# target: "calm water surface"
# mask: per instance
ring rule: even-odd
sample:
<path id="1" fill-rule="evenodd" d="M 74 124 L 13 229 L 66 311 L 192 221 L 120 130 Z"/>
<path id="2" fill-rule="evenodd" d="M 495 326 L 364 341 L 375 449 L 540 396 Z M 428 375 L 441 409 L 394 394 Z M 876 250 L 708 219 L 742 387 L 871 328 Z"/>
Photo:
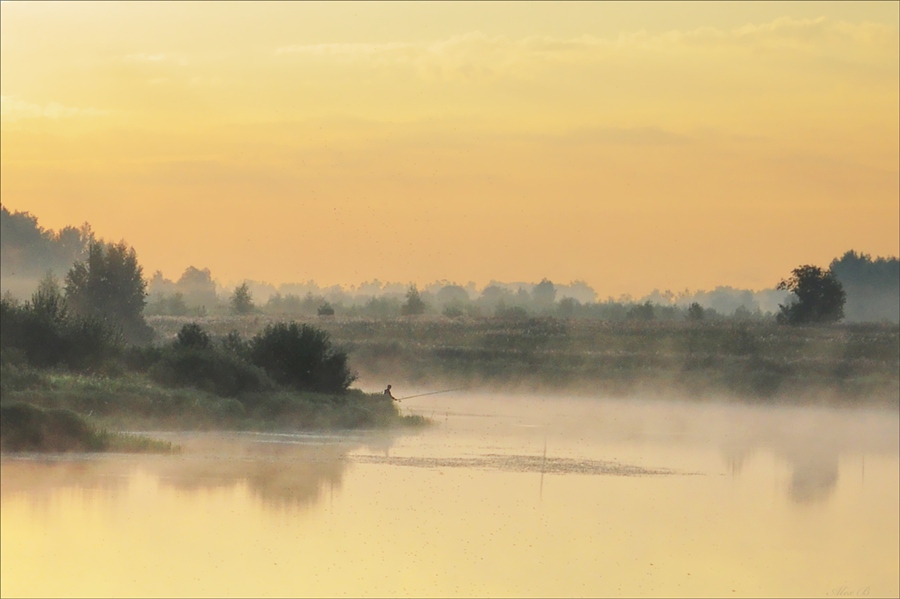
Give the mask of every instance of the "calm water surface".
<path id="1" fill-rule="evenodd" d="M 437 425 L 413 434 L 163 434 L 185 448 L 180 456 L 4 456 L 0 465 L 0 592 L 4 596 L 459 596 L 899 596 L 900 584 L 900 425 L 897 410 L 751 407 L 720 404 L 447 394 L 404 401 L 404 410 L 432 417 Z"/>

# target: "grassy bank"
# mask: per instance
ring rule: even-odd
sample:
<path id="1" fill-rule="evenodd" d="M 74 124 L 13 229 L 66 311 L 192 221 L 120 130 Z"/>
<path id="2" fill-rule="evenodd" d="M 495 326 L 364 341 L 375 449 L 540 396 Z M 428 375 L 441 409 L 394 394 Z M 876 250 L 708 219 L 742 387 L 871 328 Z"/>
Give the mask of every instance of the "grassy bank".
<path id="1" fill-rule="evenodd" d="M 126 453 L 172 453 L 179 449 L 170 443 L 139 435 L 112 432 L 99 428 L 72 410 L 56 408 L 41 408 L 25 402 L 0 403 L 0 451 L 60 452 L 95 452 L 106 451 Z"/>
<path id="2" fill-rule="evenodd" d="M 3 368 L 0 398 L 4 405 L 16 402 L 26 402 L 47 409 L 65 409 L 83 415 L 99 425 L 110 429 L 147 430 L 289 430 L 384 427 L 423 424 L 416 419 L 401 416 L 392 401 L 380 394 L 367 394 L 355 389 L 340 395 L 307 393 L 281 389 L 242 394 L 236 397 L 223 397 L 212 392 L 190 387 L 171 387 L 160 385 L 147 375 L 138 373 L 122 373 L 115 375 L 87 375 L 61 371 L 38 370 L 5 364 Z"/>
<path id="3" fill-rule="evenodd" d="M 310 319 L 348 353 L 350 366 L 364 380 L 431 387 L 466 385 L 527 391 L 558 391 L 626 396 L 652 393 L 698 397 L 724 396 L 750 400 L 830 401 L 839 403 L 900 402 L 900 326 L 889 324 L 867 324 L 796 327 L 754 322 L 607 322 L 545 318 L 502 319 L 498 318 L 460 319 L 418 317 L 390 320 Z M 248 337 L 270 322 L 263 316 L 200 319 L 204 328 L 216 336 L 235 330 Z M 187 320 L 159 316 L 148 320 L 161 338 L 172 337 Z"/>

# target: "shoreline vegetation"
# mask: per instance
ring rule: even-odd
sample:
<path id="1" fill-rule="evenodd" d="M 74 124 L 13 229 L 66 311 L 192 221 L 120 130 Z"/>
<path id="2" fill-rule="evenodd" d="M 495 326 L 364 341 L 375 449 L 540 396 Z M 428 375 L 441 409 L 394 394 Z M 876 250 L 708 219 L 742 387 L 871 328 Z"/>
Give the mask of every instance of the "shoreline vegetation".
<path id="1" fill-rule="evenodd" d="M 553 317 L 456 319 L 417 316 L 386 320 L 320 318 L 286 324 L 257 314 L 222 318 L 149 317 L 157 342 L 142 346 L 123 346 L 90 359 L 82 351 L 76 369 L 62 362 L 42 366 L 38 348 L 4 346 L 0 359 L 0 395 L 3 451 L 177 451 L 168 443 L 108 431 L 211 430 L 267 431 L 378 428 L 427 425 L 431 421 L 418 415 L 403 416 L 389 397 L 349 387 L 356 378 L 421 388 L 462 387 L 525 393 L 559 393 L 613 397 L 661 397 L 747 401 L 761 403 L 815 403 L 839 406 L 897 406 L 900 402 L 900 326 L 889 324 L 841 324 L 789 327 L 766 322 L 604 322 L 558 319 Z M 325 377 L 297 379 L 297 363 L 335 366 L 330 389 Z M 16 321 L 5 304 L 4 338 L 16 338 Z M 74 343 L 70 329 L 61 328 L 55 345 Z M 310 347 L 319 347 L 318 357 L 310 357 Z"/>
<path id="2" fill-rule="evenodd" d="M 181 316 L 148 314 L 149 287 L 133 247 L 95 239 L 89 227 L 52 234 L 38 229 L 35 217 L 10 213 L 0 210 L 9 231 L 16 222 L 58 251 L 64 236 L 78 256 L 59 255 L 57 262 L 78 258 L 62 281 L 47 272 L 27 302 L 6 294 L 0 299 L 0 397 L 3 450 L 68 451 L 172 451 L 171 447 L 107 431 L 211 430 L 268 431 L 379 428 L 428 425 L 428 418 L 402 414 L 391 397 L 351 387 L 354 382 L 424 389 L 463 388 L 519 393 L 706 399 L 771 403 L 815 403 L 841 406 L 900 405 L 900 327 L 892 310 L 873 310 L 885 319 L 882 323 L 838 323 L 845 317 L 844 306 L 867 282 L 878 282 L 879 297 L 897 298 L 900 262 L 849 253 L 826 269 L 802 265 L 776 287 L 790 297 L 776 315 L 736 307 L 728 318 L 695 302 L 688 306 L 580 302 L 567 296 L 557 301 L 557 287 L 546 278 L 529 290 L 490 286 L 474 301 L 463 287 L 448 284 L 431 297 L 411 286 L 404 297 L 367 302 L 370 316 L 350 315 L 344 307 L 310 295 L 301 302 L 268 302 L 265 311 L 255 306 L 247 282 L 235 289 L 225 316 L 208 270 L 187 269 L 184 284 L 193 289 L 190 300 L 211 306 L 186 316 L 187 296 L 175 295 Z M 839 279 L 851 281 L 859 274 L 848 295 Z M 19 253 L 4 251 L 3 260 L 15 260 Z"/>
<path id="3" fill-rule="evenodd" d="M 710 398 L 757 402 L 830 403 L 839 405 L 876 404 L 900 405 L 900 325 L 887 323 L 786 326 L 772 322 L 736 321 L 641 321 L 609 322 L 548 317 L 500 318 L 456 318 L 417 316 L 387 320 L 310 318 L 309 322 L 327 332 L 335 344 L 347 351 L 349 367 L 363 380 L 426 387 L 465 387 L 500 391 L 579 394 L 618 397 L 665 395 L 699 399 Z M 187 322 L 198 323 L 212 335 L 252 335 L 277 319 L 260 315 L 221 318 L 153 317 L 146 319 L 161 339 L 169 339 Z"/>

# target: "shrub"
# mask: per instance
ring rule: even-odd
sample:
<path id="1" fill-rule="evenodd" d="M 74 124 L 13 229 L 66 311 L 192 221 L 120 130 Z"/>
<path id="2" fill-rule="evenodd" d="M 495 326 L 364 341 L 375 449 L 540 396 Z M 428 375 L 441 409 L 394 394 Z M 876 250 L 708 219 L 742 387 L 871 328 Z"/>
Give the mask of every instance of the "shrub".
<path id="1" fill-rule="evenodd" d="M 348 368 L 346 354 L 333 348 L 327 332 L 309 325 L 293 323 L 269 325 L 250 341 L 250 356 L 252 363 L 264 369 L 276 382 L 294 387 L 301 390 L 325 393 L 343 393 L 355 379 Z"/>
<path id="2" fill-rule="evenodd" d="M 176 345 L 162 352 L 161 358 L 149 370 L 150 377 L 162 384 L 169 386 L 189 386 L 210 392 L 223 397 L 233 397 L 245 393 L 262 390 L 272 387 L 271 382 L 262 370 L 246 362 L 238 356 L 210 348 L 186 347 Z"/>
<path id="3" fill-rule="evenodd" d="M 250 350 L 249 345 L 240 335 L 236 330 L 231 330 L 225 337 L 221 338 L 220 343 L 221 348 L 226 352 L 249 361 Z"/>
<path id="4" fill-rule="evenodd" d="M 18 305 L 6 299 L 0 300 L 0 348 L 19 352 L 30 365 L 38 367 L 49 367 L 63 365 L 79 370 L 96 369 L 119 349 L 120 339 L 116 333 L 97 319 L 71 316 L 63 309 L 52 308 L 53 302 L 37 293 L 32 302 Z"/>
<path id="5" fill-rule="evenodd" d="M 18 402 L 7 405 L 0 406 L 0 443 L 4 450 L 19 451 L 97 451 L 103 449 L 103 442 L 97 432 L 82 418 L 74 412 L 66 409 L 42 409 L 27 403 Z"/>
<path id="6" fill-rule="evenodd" d="M 653 305 L 648 301 L 643 304 L 637 304 L 628 309 L 626 316 L 627 320 L 647 321 L 651 321 L 655 318 Z"/>
<path id="7" fill-rule="evenodd" d="M 190 323 L 184 325 L 177 335 L 175 343 L 178 346 L 184 348 L 209 349 L 213 346 L 210 337 L 202 328 L 198 323 Z"/>

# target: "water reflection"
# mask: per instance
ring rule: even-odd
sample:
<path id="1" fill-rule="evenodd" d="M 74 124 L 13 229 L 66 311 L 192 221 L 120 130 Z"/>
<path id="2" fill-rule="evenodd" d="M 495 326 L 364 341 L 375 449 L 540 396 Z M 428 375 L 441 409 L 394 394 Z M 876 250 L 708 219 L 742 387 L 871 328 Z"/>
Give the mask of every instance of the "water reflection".
<path id="1" fill-rule="evenodd" d="M 180 456 L 4 456 L 0 463 L 3 525 L 0 529 L 0 596 L 225 596 L 585 596 L 821 596 L 840 586 L 871 589 L 870 596 L 897 596 L 900 561 L 898 417 L 897 413 L 656 402 L 621 402 L 489 396 L 448 400 L 446 412 L 431 402 L 403 407 L 434 413 L 438 424 L 415 435 L 336 434 L 332 435 L 167 435 L 185 449 Z"/>
<path id="2" fill-rule="evenodd" d="M 188 493 L 200 491 L 244 487 L 265 506 L 273 508 L 294 508 L 312 505 L 320 499 L 326 489 L 331 493 L 340 488 L 348 465 L 348 453 L 361 447 L 387 452 L 392 442 L 389 435 L 374 435 L 367 439 L 358 436 L 205 434 L 183 435 L 163 435 L 182 446 L 183 452 L 177 456 L 70 455 L 49 457 L 34 455 L 4 456 L 0 492 L 4 497 L 14 494 L 24 494 L 38 503 L 55 490 L 71 487 L 90 492 L 113 492 L 125 489 L 136 472 L 152 476 L 160 487 Z"/>
<path id="3" fill-rule="evenodd" d="M 561 400 L 557 398 L 515 398 L 514 403 L 498 396 L 471 400 L 461 397 L 439 404 L 433 401 L 419 405 L 420 412 L 468 417 L 463 425 L 457 424 L 456 428 L 488 436 L 504 435 L 523 438 L 531 432 L 534 455 L 539 455 L 538 435 L 550 436 L 551 447 L 565 452 L 591 446 L 601 453 L 605 446 L 633 448 L 635 456 L 646 455 L 646 447 L 718 449 L 727 475 L 739 477 L 747 463 L 765 454 L 773 456 L 790 468 L 790 481 L 781 488 L 787 497 L 800 505 L 827 502 L 838 487 L 841 458 L 864 460 L 865 455 L 896 457 L 900 446 L 900 414 L 895 410 L 876 408 L 853 408 L 839 409 L 820 406 L 769 405 L 661 400 Z M 695 472 L 697 466 L 678 464 L 678 472 Z M 511 427 L 480 418 L 485 416 L 499 417 Z M 663 464 L 650 464 L 649 470 L 665 469 Z"/>

